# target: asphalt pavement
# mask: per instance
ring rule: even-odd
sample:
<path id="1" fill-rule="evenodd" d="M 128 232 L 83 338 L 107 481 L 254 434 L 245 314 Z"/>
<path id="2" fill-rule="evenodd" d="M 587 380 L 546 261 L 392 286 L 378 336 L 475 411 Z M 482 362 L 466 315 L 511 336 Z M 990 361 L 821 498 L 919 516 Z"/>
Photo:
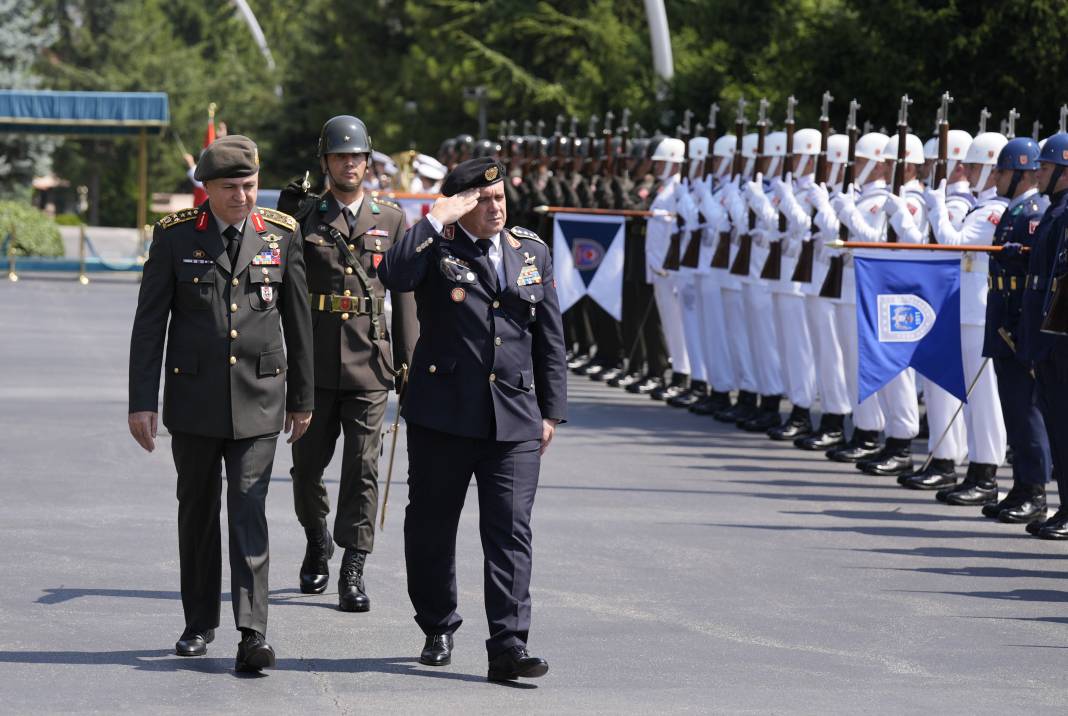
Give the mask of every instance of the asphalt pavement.
<path id="1" fill-rule="evenodd" d="M 544 460 L 534 518 L 534 618 L 529 649 L 551 662 L 548 676 L 511 686 L 486 683 L 477 503 L 473 489 L 460 525 L 458 575 L 463 616 L 452 666 L 436 670 L 416 663 L 422 643 L 406 593 L 402 537 L 406 463 L 402 430 L 386 528 L 380 534 L 366 574 L 373 610 L 363 615 L 336 611 L 336 554 L 330 588 L 324 595 L 304 596 L 296 588 L 304 536 L 292 512 L 288 447 L 279 445 L 268 505 L 272 552 L 269 639 L 279 655 L 278 668 L 259 678 L 239 678 L 231 672 L 237 639 L 225 593 L 221 629 L 206 658 L 174 657 L 173 643 L 183 628 L 178 589 L 175 478 L 166 434 L 151 455 L 137 447 L 126 429 L 126 366 L 137 282 L 104 276 L 83 287 L 69 277 L 28 276 L 0 284 L 0 699 L 4 713 L 416 713 L 885 713 L 996 714 L 1063 707 L 1068 626 L 1064 544 L 1029 538 L 1021 528 L 984 520 L 973 508 L 952 508 L 842 465 L 581 378 L 571 380 L 570 415 Z M 337 459 L 327 472 L 329 489 L 337 495 Z"/>

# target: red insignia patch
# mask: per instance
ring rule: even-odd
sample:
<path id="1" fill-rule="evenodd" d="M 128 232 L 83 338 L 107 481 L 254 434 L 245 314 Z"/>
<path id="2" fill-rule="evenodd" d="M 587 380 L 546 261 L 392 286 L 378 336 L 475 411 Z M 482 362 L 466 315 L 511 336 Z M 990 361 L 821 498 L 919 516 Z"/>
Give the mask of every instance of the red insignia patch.
<path id="1" fill-rule="evenodd" d="M 1020 155 L 1019 154 L 1018 160 L 1019 164 L 1024 165 L 1028 163 L 1029 159 L 1028 155 L 1024 154 Z"/>
<path id="2" fill-rule="evenodd" d="M 917 207 L 916 207 L 911 204 L 906 204 L 910 213 L 910 214 L 915 215 L 918 211 Z"/>
<path id="3" fill-rule="evenodd" d="M 1000 223 L 1000 216 L 995 212 L 993 212 L 989 215 L 987 220 L 991 223 L 996 226 Z"/>
<path id="4" fill-rule="evenodd" d="M 1040 220 L 1030 220 L 1029 223 L 1029 234 L 1034 234 L 1040 224 Z"/>
<path id="5" fill-rule="evenodd" d="M 451 289 L 450 296 L 451 300 L 457 303 L 463 302 L 466 295 L 464 289 L 459 287 Z"/>
<path id="6" fill-rule="evenodd" d="M 876 214 L 878 210 L 877 206 L 873 204 L 870 209 L 868 213 L 875 214 Z"/>
<path id="7" fill-rule="evenodd" d="M 454 239 L 455 229 L 454 225 L 450 224 L 450 225 L 443 227 L 442 235 L 444 239 L 449 240 Z"/>
<path id="8" fill-rule="evenodd" d="M 206 212 L 202 212 L 198 215 L 195 227 L 196 231 L 205 231 L 207 227 L 209 219 L 209 214 Z"/>
<path id="9" fill-rule="evenodd" d="M 253 226 L 256 232 L 261 233 L 266 231 L 266 227 L 262 218 L 259 214 L 255 213 L 251 213 L 251 218 Z"/>
<path id="10" fill-rule="evenodd" d="M 383 257 L 383 253 L 382 255 L 377 253 L 372 255 L 372 263 L 374 268 L 377 269 L 382 261 Z"/>
<path id="11" fill-rule="evenodd" d="M 638 192 L 639 197 L 643 199 L 647 198 L 649 194 L 649 190 L 647 188 L 643 187 Z"/>

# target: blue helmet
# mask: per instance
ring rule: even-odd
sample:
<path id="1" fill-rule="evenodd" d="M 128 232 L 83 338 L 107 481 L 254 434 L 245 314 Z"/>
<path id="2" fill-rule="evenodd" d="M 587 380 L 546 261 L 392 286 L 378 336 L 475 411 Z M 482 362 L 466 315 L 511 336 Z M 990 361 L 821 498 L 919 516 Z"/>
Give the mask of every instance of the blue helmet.
<path id="1" fill-rule="evenodd" d="M 1002 170 L 1032 171 L 1040 168 L 1038 163 L 1041 150 L 1037 142 L 1029 137 L 1019 137 L 1011 140 L 1003 147 L 998 156 L 996 168 Z"/>
<path id="2" fill-rule="evenodd" d="M 1060 132 L 1046 139 L 1039 157 L 1039 162 L 1046 162 L 1062 166 L 1068 166 L 1068 133 Z"/>

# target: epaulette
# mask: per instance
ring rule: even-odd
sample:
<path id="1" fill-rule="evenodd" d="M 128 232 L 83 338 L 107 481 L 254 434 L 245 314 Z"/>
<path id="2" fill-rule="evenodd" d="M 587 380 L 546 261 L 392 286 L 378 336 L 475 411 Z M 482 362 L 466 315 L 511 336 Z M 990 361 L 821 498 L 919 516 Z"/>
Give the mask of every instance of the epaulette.
<path id="1" fill-rule="evenodd" d="M 293 217 L 285 213 L 272 209 L 258 207 L 258 210 L 264 219 L 292 231 L 297 228 L 297 222 Z"/>
<path id="2" fill-rule="evenodd" d="M 381 205 L 388 206 L 397 210 L 403 211 L 400 205 L 392 200 L 380 197 L 378 197 L 373 200 L 377 203 Z"/>
<path id="3" fill-rule="evenodd" d="M 195 219 L 199 213 L 199 209 L 195 208 L 189 208 L 172 213 L 159 219 L 156 223 L 163 229 L 167 229 L 184 222 Z"/>
<path id="4" fill-rule="evenodd" d="M 543 244 L 545 243 L 537 234 L 525 228 L 518 226 L 513 226 L 508 230 L 515 236 L 521 238 L 533 240 Z"/>

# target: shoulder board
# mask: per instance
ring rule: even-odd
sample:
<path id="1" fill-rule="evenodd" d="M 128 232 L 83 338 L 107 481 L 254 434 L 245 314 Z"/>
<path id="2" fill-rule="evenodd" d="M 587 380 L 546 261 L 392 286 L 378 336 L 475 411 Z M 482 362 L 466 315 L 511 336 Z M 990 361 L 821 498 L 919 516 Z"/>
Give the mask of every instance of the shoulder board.
<path id="1" fill-rule="evenodd" d="M 258 207 L 258 210 L 264 219 L 292 231 L 297 228 L 297 221 L 291 216 L 282 212 L 272 209 Z"/>
<path id="2" fill-rule="evenodd" d="M 190 208 L 175 212 L 170 214 L 159 219 L 156 223 L 163 229 L 167 229 L 184 222 L 195 219 L 199 213 L 198 208 Z"/>
<path id="3" fill-rule="evenodd" d="M 399 211 L 403 211 L 399 204 L 389 199 L 380 197 L 377 197 L 372 200 L 381 206 L 386 206 L 390 207 Z"/>
<path id="4" fill-rule="evenodd" d="M 512 234 L 518 238 L 533 240 L 543 244 L 545 243 L 537 234 L 529 230 L 519 226 L 512 226 L 509 230 Z"/>

